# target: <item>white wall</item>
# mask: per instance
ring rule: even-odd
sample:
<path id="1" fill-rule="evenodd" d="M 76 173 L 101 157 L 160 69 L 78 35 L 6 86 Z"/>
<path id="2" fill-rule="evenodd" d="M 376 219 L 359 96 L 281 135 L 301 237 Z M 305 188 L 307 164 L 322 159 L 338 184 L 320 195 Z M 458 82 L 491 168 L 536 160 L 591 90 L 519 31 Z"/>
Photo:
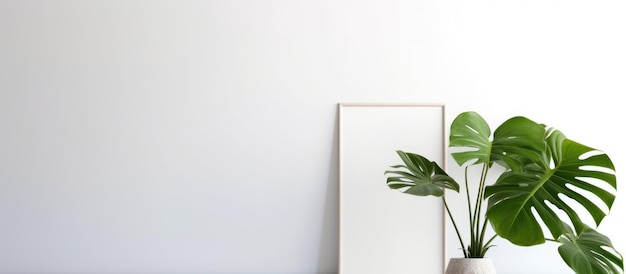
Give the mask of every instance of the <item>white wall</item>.
<path id="1" fill-rule="evenodd" d="M 0 272 L 72 272 L 335 273 L 337 266 L 337 102 L 444 102 L 450 119 L 463 110 L 477 110 L 495 125 L 514 115 L 523 115 L 560 128 L 571 138 L 604 150 L 613 158 L 619 173 L 626 168 L 620 125 L 626 111 L 618 97 L 626 88 L 626 5 L 621 1 L 488 1 L 391 0 L 339 1 L 236 0 L 210 1 L 0 1 Z M 568 273 L 552 246 L 527 249 L 501 244 L 490 252 L 499 273 Z M 611 237 L 618 249 L 626 253 L 626 240 L 618 223 L 625 212 L 623 198 L 618 198 L 614 210 L 600 229 Z M 458 255 L 450 236 L 449 256 Z"/>

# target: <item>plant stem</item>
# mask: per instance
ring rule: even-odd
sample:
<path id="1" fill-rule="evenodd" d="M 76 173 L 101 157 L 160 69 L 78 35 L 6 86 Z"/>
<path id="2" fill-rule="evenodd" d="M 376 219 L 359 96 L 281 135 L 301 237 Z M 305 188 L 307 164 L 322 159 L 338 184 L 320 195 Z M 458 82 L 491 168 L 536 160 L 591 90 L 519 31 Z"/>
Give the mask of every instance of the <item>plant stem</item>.
<path id="1" fill-rule="evenodd" d="M 497 236 L 498 235 L 494 235 L 487 241 L 488 242 L 484 244 L 483 252 L 481 253 L 483 257 L 484 257 L 484 256 L 489 248 L 490 248 L 491 243 Z"/>
<path id="2" fill-rule="evenodd" d="M 468 214 L 470 225 L 470 243 L 474 242 L 476 236 L 473 228 L 474 226 L 474 220 L 472 212 L 471 200 L 470 191 L 469 193 L 468 172 L 468 167 L 466 167 L 465 170 L 465 185 L 467 201 L 468 210 Z M 471 249 L 471 244 L 470 245 L 469 247 L 462 246 L 463 249 L 466 256 L 464 257 L 468 257 L 466 252 L 465 251 L 466 248 Z M 470 251 L 470 255 L 473 253 L 469 250 L 467 251 Z"/>
<path id="3" fill-rule="evenodd" d="M 446 201 L 445 196 L 442 196 L 442 201 L 443 199 L 444 206 L 452 223 L 458 238 L 461 245 L 464 256 L 466 259 L 468 256 L 468 255 L 465 249 L 465 245 L 464 244 L 461 236 L 455 221 L 453 217 Z"/>
<path id="4" fill-rule="evenodd" d="M 482 211 L 482 203 L 485 184 L 488 167 L 487 163 L 485 163 L 481 172 L 480 180 L 476 200 L 476 206 L 474 209 L 474 216 L 475 220 L 473 224 L 475 225 L 475 228 L 477 232 L 479 231 L 481 211 Z"/>
<path id="5" fill-rule="evenodd" d="M 495 238 L 495 234 L 488 242 L 488 243 L 483 245 L 484 239 L 486 233 L 486 229 L 488 222 L 488 221 L 485 217 L 480 235 L 480 240 L 481 250 L 480 252 L 483 257 L 486 252 L 485 247 Z"/>
<path id="6" fill-rule="evenodd" d="M 483 247 L 484 236 L 487 220 L 484 221 L 482 229 L 481 228 L 482 204 L 483 204 L 485 185 L 486 179 L 489 168 L 487 162 L 482 167 L 478 191 L 476 197 L 476 203 L 474 209 L 474 213 L 472 222 L 470 226 L 472 231 L 471 251 L 470 252 L 472 256 L 482 257 L 484 252 L 484 245 Z"/>

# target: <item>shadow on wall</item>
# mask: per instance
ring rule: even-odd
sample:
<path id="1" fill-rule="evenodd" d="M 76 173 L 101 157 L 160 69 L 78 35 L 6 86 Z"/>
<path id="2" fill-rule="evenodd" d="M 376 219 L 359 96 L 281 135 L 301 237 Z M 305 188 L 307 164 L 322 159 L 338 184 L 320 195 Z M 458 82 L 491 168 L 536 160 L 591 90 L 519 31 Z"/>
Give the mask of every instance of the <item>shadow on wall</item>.
<path id="1" fill-rule="evenodd" d="M 338 262 L 339 252 L 338 253 L 339 234 L 339 169 L 338 165 L 339 161 L 339 123 L 338 111 L 336 111 L 332 140 L 332 146 L 330 150 L 330 161 L 326 191 L 321 227 L 320 243 L 318 253 L 318 261 L 317 274 L 333 274 L 338 273 Z"/>

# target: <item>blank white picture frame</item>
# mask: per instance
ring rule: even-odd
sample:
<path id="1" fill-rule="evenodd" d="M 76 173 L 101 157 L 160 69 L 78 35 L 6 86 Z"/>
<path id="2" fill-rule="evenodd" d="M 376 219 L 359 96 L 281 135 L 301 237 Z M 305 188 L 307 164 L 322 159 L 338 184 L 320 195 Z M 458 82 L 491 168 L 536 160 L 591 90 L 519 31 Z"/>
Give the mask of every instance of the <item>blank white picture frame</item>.
<path id="1" fill-rule="evenodd" d="M 402 162 L 395 150 L 417 153 L 435 161 L 445 168 L 446 139 L 445 124 L 445 106 L 441 104 L 390 104 L 368 103 L 339 103 L 339 226 L 339 274 L 390 274 L 443 273 L 445 268 L 445 219 L 443 203 L 440 197 L 418 197 L 390 189 L 386 184 L 385 171 Z"/>

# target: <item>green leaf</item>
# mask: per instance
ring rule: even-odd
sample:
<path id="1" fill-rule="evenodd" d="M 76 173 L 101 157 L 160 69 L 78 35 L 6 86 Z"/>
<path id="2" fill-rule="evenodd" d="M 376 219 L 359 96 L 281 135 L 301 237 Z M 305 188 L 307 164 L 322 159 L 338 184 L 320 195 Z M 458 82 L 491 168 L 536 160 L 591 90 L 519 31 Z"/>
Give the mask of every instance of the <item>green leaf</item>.
<path id="1" fill-rule="evenodd" d="M 392 175 L 387 177 L 386 183 L 392 189 L 396 189 L 408 194 L 420 196 L 443 196 L 445 188 L 459 192 L 459 186 L 453 178 L 449 176 L 435 163 L 418 154 L 408 153 L 398 150 L 397 153 L 405 164 L 401 165 L 392 166 L 393 170 L 389 170 L 385 171 L 385 175 Z"/>
<path id="2" fill-rule="evenodd" d="M 484 163 L 490 166 L 495 162 L 514 170 L 519 170 L 527 161 L 542 162 L 541 156 L 546 147 L 544 139 L 545 127 L 527 118 L 519 116 L 511 118 L 506 121 L 494 131 L 493 141 L 490 141 L 491 134 L 489 126 L 481 116 L 474 112 L 464 112 L 457 116 L 451 125 L 450 136 L 450 148 L 456 148 L 461 151 L 451 153 L 456 162 L 460 165 L 468 164 L 480 164 Z"/>
<path id="3" fill-rule="evenodd" d="M 578 235 L 568 227 L 568 232 L 560 236 L 558 240 L 562 245 L 558 249 L 562 258 L 570 268 L 579 274 L 592 274 L 603 273 L 616 274 L 623 273 L 623 257 L 614 248 L 609 238 L 594 230 L 587 226 L 584 226 Z"/>
<path id="4" fill-rule="evenodd" d="M 542 155 L 546 148 L 546 144 L 544 139 L 545 131 L 545 127 L 525 117 L 518 116 L 509 119 L 500 125 L 494 133 L 494 139 L 492 143 L 491 154 L 491 160 L 515 171 L 519 171 L 529 163 L 543 163 Z"/>
<path id="5" fill-rule="evenodd" d="M 548 146 L 539 162 L 536 157 L 531 154 L 525 155 L 517 154 L 518 162 L 526 164 L 519 171 L 510 170 L 502 174 L 493 186 L 488 186 L 485 193 L 489 200 L 487 216 L 497 234 L 515 244 L 526 246 L 544 243 L 545 237 L 539 223 L 545 224 L 554 240 L 568 231 L 558 214 L 563 211 L 578 233 L 586 227 L 578 213 L 563 197 L 568 197 L 583 207 L 598 225 L 606 214 L 597 203 L 601 203 L 610 209 L 615 198 L 614 194 L 589 182 L 589 178 L 595 179 L 609 187 L 616 188 L 616 181 L 613 164 L 606 154 L 565 138 L 559 131 L 550 131 L 545 142 Z M 595 195 L 601 202 L 594 202 L 589 199 L 589 195 Z M 585 157 L 589 152 L 596 152 L 593 156 Z M 546 204 L 555 205 L 557 212 Z M 533 213 L 534 209 L 537 213 L 539 220 Z"/>
<path id="6" fill-rule="evenodd" d="M 456 162 L 460 165 L 467 163 L 473 164 L 490 163 L 490 156 L 491 144 L 489 139 L 491 134 L 491 130 L 485 120 L 476 112 L 465 112 L 460 114 L 459 114 L 451 124 L 449 140 L 450 142 L 449 147 L 462 149 L 463 151 L 451 153 Z"/>

